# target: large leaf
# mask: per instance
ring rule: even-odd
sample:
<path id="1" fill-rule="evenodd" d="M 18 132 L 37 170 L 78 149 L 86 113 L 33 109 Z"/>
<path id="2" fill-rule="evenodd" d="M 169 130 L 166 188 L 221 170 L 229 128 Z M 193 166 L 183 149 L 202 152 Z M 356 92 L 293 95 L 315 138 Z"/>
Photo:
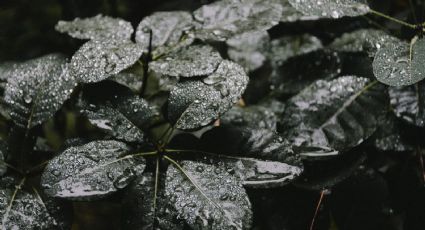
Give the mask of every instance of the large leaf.
<path id="1" fill-rule="evenodd" d="M 208 75 L 215 71 L 222 60 L 221 55 L 210 46 L 204 45 L 195 45 L 188 47 L 182 48 L 174 52 L 168 54 L 154 61 L 149 63 L 149 67 L 154 71 L 162 74 L 177 77 L 188 77 Z"/>
<path id="2" fill-rule="evenodd" d="M 56 220 L 51 217 L 47 208 L 41 199 L 38 195 L 23 190 L 23 184 L 24 180 L 21 180 L 21 183 L 15 181 L 11 178 L 2 178 L 0 188 L 0 229 L 18 229 L 22 230 L 45 229 L 61 229 Z"/>
<path id="3" fill-rule="evenodd" d="M 170 203 L 168 199 L 164 196 L 164 188 L 163 183 L 165 178 L 159 177 L 159 181 L 157 187 L 157 193 L 155 197 L 155 175 L 149 172 L 145 172 L 140 176 L 127 188 L 123 202 L 123 216 L 125 216 L 123 223 L 124 229 L 144 230 L 159 229 L 171 229 L 176 230 L 183 229 L 183 222 L 177 218 L 178 214 L 174 207 Z"/>
<path id="4" fill-rule="evenodd" d="M 146 100 L 137 96 L 131 96 L 117 95 L 114 99 L 110 100 L 103 104 L 86 104 L 82 111 L 87 117 L 91 123 L 101 129 L 105 132 L 118 139 L 129 142 L 137 142 L 141 143 L 145 142 L 145 136 L 143 130 L 145 130 L 156 121 L 159 119 L 159 113 L 158 108 L 149 105 Z"/>
<path id="5" fill-rule="evenodd" d="M 199 24 L 196 29 L 196 36 L 201 39 L 208 40 L 216 40 L 223 41 L 234 35 L 249 31 L 266 30 L 279 23 L 282 12 L 282 5 L 270 1 L 254 0 L 221 0 L 201 7 L 193 13 L 195 20 L 199 22 Z"/>
<path id="6" fill-rule="evenodd" d="M 343 150 L 348 149 L 357 145 L 370 136 L 376 130 L 379 120 L 385 113 L 388 109 L 388 96 L 384 86 L 375 81 L 372 81 L 366 78 L 351 76 L 346 76 L 331 80 L 319 80 L 314 83 L 289 100 L 287 104 L 281 120 L 282 122 L 278 128 L 285 138 L 291 141 L 295 146 L 316 146 L 329 147 L 338 150 Z"/>
<path id="7" fill-rule="evenodd" d="M 81 82 L 98 82 L 122 71 L 136 62 L 142 54 L 143 50 L 140 46 L 128 40 L 101 39 L 103 40 L 92 40 L 85 43 L 74 55 L 71 60 L 71 67 L 70 71 L 72 76 L 76 77 Z"/>
<path id="8" fill-rule="evenodd" d="M 94 17 L 86 18 L 76 18 L 72 21 L 59 21 L 55 27 L 56 30 L 62 33 L 66 33 L 75 38 L 82 39 L 106 39 L 104 38 L 113 39 L 129 39 L 133 32 L 133 28 L 130 22 L 121 19 L 109 17 L 100 14 Z"/>
<path id="9" fill-rule="evenodd" d="M 343 34 L 342 36 L 334 40 L 329 46 L 329 48 L 336 51 L 347 52 L 368 52 L 369 56 L 374 57 L 377 51 L 384 46 L 389 43 L 394 43 L 399 41 L 399 39 L 395 37 L 391 36 L 387 34 L 382 30 L 370 29 L 360 29 L 355 31 Z"/>
<path id="10" fill-rule="evenodd" d="M 304 14 L 308 16 L 315 16 L 323 18 L 340 18 L 346 16 L 358 16 L 363 15 L 368 13 L 370 9 L 367 4 L 365 0 L 313 0 L 289 0 L 289 3 L 296 9 Z"/>
<path id="11" fill-rule="evenodd" d="M 69 148 L 49 162 L 42 176 L 42 185 L 46 194 L 50 196 L 71 199 L 93 199 L 103 197 L 123 188 L 129 184 L 135 175 L 135 169 L 141 170 L 145 167 L 143 157 L 136 160 L 130 156 L 124 157 L 123 155 L 129 153 L 130 149 L 126 144 L 115 141 L 95 141 L 84 145 Z"/>
<path id="12" fill-rule="evenodd" d="M 9 73 L 7 86 L 5 92 L 5 101 L 10 108 L 10 115 L 16 125 L 27 128 L 31 128 L 42 123 L 53 116 L 54 114 L 70 96 L 76 84 L 74 77 L 69 74 L 68 67 L 66 60 L 63 56 L 55 54 L 51 54 L 14 65 L 13 70 Z"/>
<path id="13" fill-rule="evenodd" d="M 167 47 L 175 46 L 180 40 L 184 34 L 184 32 L 190 29 L 193 25 L 193 21 L 192 16 L 190 13 L 183 11 L 173 11 L 169 12 L 156 12 L 151 15 L 146 17 L 141 21 L 136 30 L 136 34 L 135 38 L 137 42 L 148 48 L 149 43 L 151 38 L 151 43 L 153 49 L 163 46 L 169 46 Z M 150 31 L 152 31 L 152 39 L 150 36 Z"/>
<path id="14" fill-rule="evenodd" d="M 227 170 L 223 165 L 212 164 L 201 162 L 185 161 L 181 161 L 178 166 L 173 164 L 168 167 L 166 178 L 166 195 L 177 211 L 189 226 L 194 229 L 250 229 L 252 215 L 250 202 L 240 179 Z"/>
<path id="15" fill-rule="evenodd" d="M 405 87 L 389 87 L 389 93 L 391 100 L 391 105 L 393 109 L 396 116 L 409 123 L 421 127 L 425 127 L 425 102 L 424 98 L 425 94 L 425 82 L 420 82 L 420 83 L 413 85 Z"/>
<path id="16" fill-rule="evenodd" d="M 252 71 L 261 67 L 266 60 L 265 54 L 268 48 L 270 41 L 270 37 L 266 31 L 256 31 L 254 32 L 248 32 L 234 36 L 227 40 L 226 42 L 229 47 L 227 52 L 230 58 L 242 66 L 243 66 L 246 71 Z"/>
<path id="17" fill-rule="evenodd" d="M 192 80 L 182 81 L 177 84 L 171 92 L 168 102 L 168 117 L 171 121 L 176 123 L 176 127 L 180 129 L 195 129 L 207 125 L 216 119 L 228 110 L 238 101 L 246 87 L 248 79 L 242 67 L 232 62 L 224 60 L 219 66 L 215 72 L 209 76 L 202 79 L 202 81 L 198 80 Z"/>
<path id="18" fill-rule="evenodd" d="M 402 86 L 411 85 L 425 79 L 425 70 L 424 66 L 425 62 L 425 39 L 421 38 L 417 40 L 413 39 L 411 45 L 404 42 L 395 42 L 389 43 L 378 51 L 373 62 L 373 68 L 374 74 L 379 81 L 390 86 Z"/>
<path id="19" fill-rule="evenodd" d="M 245 126 L 258 128 L 263 129 L 267 129 L 271 131 L 275 131 L 278 119 L 278 117 L 272 109 L 268 107 L 271 104 L 259 104 L 255 105 L 244 107 L 235 106 L 223 115 L 220 119 L 220 124 L 222 125 Z"/>

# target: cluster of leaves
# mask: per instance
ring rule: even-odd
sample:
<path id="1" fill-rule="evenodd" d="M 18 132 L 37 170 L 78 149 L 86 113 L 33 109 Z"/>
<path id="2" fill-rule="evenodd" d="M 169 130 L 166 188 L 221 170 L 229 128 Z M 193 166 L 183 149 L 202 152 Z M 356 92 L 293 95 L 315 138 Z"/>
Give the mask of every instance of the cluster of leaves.
<path id="1" fill-rule="evenodd" d="M 158 12 L 144 18 L 135 29 L 128 21 L 103 15 L 58 22 L 55 30 L 85 42 L 70 59 L 59 54 L 50 54 L 20 63 L 4 63 L 0 65 L 1 114 L 10 124 L 7 140 L 0 142 L 0 229 L 69 229 L 72 222 L 70 201 L 95 201 L 119 194 L 124 211 L 122 224 L 125 229 L 251 229 L 253 218 L 252 200 L 248 196 L 247 190 L 278 188 L 291 184 L 304 188 L 321 191 L 331 188 L 351 175 L 366 158 L 357 148 L 365 146 L 381 151 L 402 152 L 411 151 L 419 144 L 406 141 L 399 127 L 403 122 L 421 130 L 425 125 L 423 91 L 425 42 L 422 37 L 423 25 L 403 24 L 419 32 L 409 44 L 380 30 L 365 28 L 346 33 L 327 44 L 311 34 L 289 35 L 271 38 L 269 30 L 278 24 L 337 19 L 371 14 L 380 15 L 361 0 L 221 0 L 201 7 L 193 12 L 178 11 Z M 65 110 L 76 110 L 85 134 L 65 141 L 62 146 L 50 146 L 45 131 L 53 119 L 58 119 Z M 346 67 L 351 58 L 358 58 L 366 66 L 364 70 L 353 71 Z M 323 170 L 342 159 L 342 166 Z"/>

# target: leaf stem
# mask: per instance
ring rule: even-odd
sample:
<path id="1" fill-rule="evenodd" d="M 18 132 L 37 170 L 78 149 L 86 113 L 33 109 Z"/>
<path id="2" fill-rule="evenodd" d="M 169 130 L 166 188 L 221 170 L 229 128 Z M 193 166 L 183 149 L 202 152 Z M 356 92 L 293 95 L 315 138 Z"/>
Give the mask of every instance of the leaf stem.
<path id="1" fill-rule="evenodd" d="M 153 213 L 154 211 L 154 216 L 156 216 L 157 202 L 158 183 L 159 179 L 159 157 L 156 158 L 155 176 L 154 192 L 153 209 L 154 207 Z"/>
<path id="2" fill-rule="evenodd" d="M 26 174 L 14 166 L 8 163 L 4 162 L 3 162 L 6 167 L 11 169 L 22 175 L 24 175 Z"/>
<path id="3" fill-rule="evenodd" d="M 416 29 L 417 27 L 417 26 L 403 21 L 398 19 L 382 13 L 374 10 L 372 9 L 370 9 L 369 12 L 377 16 L 382 17 L 386 19 L 394 22 L 404 26 L 408 27 L 412 29 Z"/>
<path id="4" fill-rule="evenodd" d="M 314 215 L 310 225 L 310 230 L 313 230 L 315 222 L 315 220 L 319 212 L 320 208 L 321 205 L 324 197 L 325 191 L 326 190 L 322 190 L 320 194 L 320 195 L 317 206 L 316 207 Z"/>
<path id="5" fill-rule="evenodd" d="M 149 31 L 149 39 L 148 52 L 143 63 L 143 76 L 142 87 L 140 92 L 140 96 L 143 96 L 145 93 L 147 86 L 148 75 L 149 69 L 149 62 L 152 61 L 152 41 L 153 33 L 151 29 Z"/>

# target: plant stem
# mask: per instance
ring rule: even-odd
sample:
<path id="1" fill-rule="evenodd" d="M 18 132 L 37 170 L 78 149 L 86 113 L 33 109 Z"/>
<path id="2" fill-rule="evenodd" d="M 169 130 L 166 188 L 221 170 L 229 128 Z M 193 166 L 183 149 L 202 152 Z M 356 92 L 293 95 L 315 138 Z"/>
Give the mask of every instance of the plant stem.
<path id="1" fill-rule="evenodd" d="M 152 30 L 149 30 L 149 39 L 148 52 L 143 63 L 143 79 L 142 86 L 140 94 L 142 96 L 144 95 L 147 87 L 148 74 L 149 70 L 149 63 L 152 59 L 152 38 L 153 34 Z"/>
<path id="2" fill-rule="evenodd" d="M 311 222 L 310 227 L 310 228 L 308 229 L 313 230 L 315 222 L 315 220 L 317 216 L 324 197 L 325 191 L 326 190 L 322 190 L 320 194 L 320 195 L 313 218 Z"/>
<path id="3" fill-rule="evenodd" d="M 380 12 L 376 11 L 372 9 L 370 9 L 369 12 L 377 16 L 382 17 L 386 19 L 394 22 L 404 26 L 408 27 L 412 29 L 416 29 L 417 27 L 417 26 L 403 21 L 393 17 L 387 15 Z"/>

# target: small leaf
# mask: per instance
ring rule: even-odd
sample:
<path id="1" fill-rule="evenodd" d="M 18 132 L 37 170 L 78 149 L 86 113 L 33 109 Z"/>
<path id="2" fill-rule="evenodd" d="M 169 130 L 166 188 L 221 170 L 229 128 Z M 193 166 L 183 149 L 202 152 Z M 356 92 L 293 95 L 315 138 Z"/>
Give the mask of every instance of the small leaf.
<path id="1" fill-rule="evenodd" d="M 193 25 L 193 20 L 191 14 L 187 12 L 183 11 L 171 11 L 169 12 L 156 12 L 151 15 L 146 17 L 141 21 L 136 30 L 136 34 L 135 38 L 137 42 L 144 46 L 146 50 L 149 44 L 150 36 L 150 31 L 152 31 L 152 48 L 154 49 L 162 46 L 166 46 L 170 47 L 176 45 L 180 40 L 186 31 L 190 29 Z"/>
<path id="2" fill-rule="evenodd" d="M 82 199 L 94 199 L 106 196 L 123 188 L 129 184 L 135 175 L 135 169 L 138 165 L 138 170 L 143 171 L 144 167 L 144 161 L 142 157 L 138 162 L 130 156 L 124 157 L 123 155 L 129 153 L 130 149 L 126 144 L 115 141 L 96 141 L 83 145 L 69 148 L 49 162 L 42 176 L 42 185 L 47 195 L 54 197 L 66 198 L 71 200 Z"/>
<path id="3" fill-rule="evenodd" d="M 59 21 L 55 27 L 56 30 L 62 33 L 66 33 L 75 38 L 82 39 L 130 39 L 133 32 L 133 28 L 130 22 L 117 18 L 113 18 L 108 16 L 104 16 L 100 14 L 94 17 L 86 18 L 76 18 L 72 21 Z"/>
<path id="4" fill-rule="evenodd" d="M 250 203 L 248 197 L 240 179 L 236 176 L 229 173 L 225 167 L 215 164 L 210 164 L 199 162 L 185 161 L 181 161 L 178 167 L 173 164 L 168 167 L 166 179 L 166 195 L 177 211 L 190 227 L 194 229 L 250 229 L 252 216 Z"/>
<path id="5" fill-rule="evenodd" d="M 348 149 L 357 145 L 370 136 L 376 129 L 379 121 L 387 111 L 388 105 L 388 96 L 384 86 L 375 81 L 371 81 L 366 78 L 351 76 L 346 76 L 331 80 L 319 80 L 314 83 L 289 100 L 278 128 L 281 132 L 283 136 L 296 146 L 316 146 L 327 147 L 342 151 Z"/>
<path id="6" fill-rule="evenodd" d="M 265 54 L 268 49 L 270 38 L 266 31 L 258 31 L 254 32 L 248 32 L 234 36 L 227 40 L 226 42 L 229 47 L 227 52 L 230 58 L 242 66 L 243 66 L 246 71 L 252 71 L 261 67 L 266 60 Z"/>
<path id="7" fill-rule="evenodd" d="M 70 96 L 76 84 L 74 77 L 69 74 L 67 61 L 63 56 L 55 54 L 51 54 L 14 65 L 9 77 L 5 92 L 5 100 L 11 111 L 10 115 L 16 125 L 26 128 L 31 128 L 42 123 L 53 116 L 54 114 Z"/>
<path id="8" fill-rule="evenodd" d="M 223 60 L 215 72 L 209 76 L 202 79 L 202 81 L 196 80 L 191 80 L 179 82 L 171 92 L 168 102 L 168 117 L 171 121 L 176 123 L 176 127 L 180 129 L 194 129 L 202 127 L 209 124 L 232 107 L 239 99 L 244 91 L 248 82 L 248 78 L 242 68 L 242 67 L 232 62 Z"/>
<path id="9" fill-rule="evenodd" d="M 200 23 L 198 24 L 195 32 L 197 37 L 203 40 L 209 40 L 224 41 L 230 37 L 244 32 L 262 30 L 267 30 L 279 22 L 282 12 L 282 5 L 268 1 L 256 0 L 222 0 L 206 5 L 205 5 L 193 12 L 195 20 Z"/>
<path id="10" fill-rule="evenodd" d="M 128 40 L 122 40 L 104 39 L 102 40 L 92 40 L 85 43 L 74 55 L 71 60 L 71 70 L 70 68 L 71 75 L 76 77 L 79 81 L 84 83 L 91 82 L 98 82 L 118 73 L 134 64 L 142 54 L 143 51 L 139 45 L 135 44 Z"/>
<path id="11" fill-rule="evenodd" d="M 109 78 L 108 80 L 110 80 L 127 87 L 136 93 L 140 92 L 140 91 L 142 87 L 142 80 L 144 76 L 138 74 L 127 72 L 121 72 Z"/>
<path id="12" fill-rule="evenodd" d="M 35 194 L 22 190 L 22 183 L 7 181 L 12 178 L 2 178 L 0 188 L 0 229 L 18 229 L 22 230 L 43 229 L 58 229 L 56 221 L 50 216 L 48 211 L 42 200 Z"/>
<path id="13" fill-rule="evenodd" d="M 401 41 L 398 38 L 391 36 L 380 30 L 370 29 L 360 29 L 355 31 L 343 34 L 341 37 L 335 39 L 329 46 L 330 49 L 341 52 L 367 52 L 370 57 L 374 57 L 377 51 L 384 46 L 389 43 L 393 43 Z"/>
<path id="14" fill-rule="evenodd" d="M 316 16 L 322 18 L 340 18 L 346 16 L 353 17 L 363 15 L 369 13 L 370 9 L 365 0 L 311 0 L 289 0 L 289 3 L 296 9 L 304 14 L 308 16 Z"/>
<path id="15" fill-rule="evenodd" d="M 425 93 L 425 82 L 421 82 L 414 85 L 409 86 L 405 87 L 389 87 L 389 93 L 391 101 L 391 105 L 393 109 L 396 116 L 400 118 L 404 121 L 413 125 L 421 127 L 425 127 L 425 100 L 423 100 Z"/>
<path id="16" fill-rule="evenodd" d="M 158 186 L 157 196 L 155 198 L 155 177 L 153 173 L 145 172 L 129 185 L 126 191 L 123 202 L 123 210 L 125 218 L 124 217 L 123 225 L 124 229 L 144 230 L 157 229 L 164 229 L 183 230 L 183 222 L 177 218 L 178 214 L 174 207 L 170 204 L 169 200 L 165 198 L 164 194 L 163 183 Z M 165 178 L 159 177 L 160 181 L 164 182 Z M 154 199 L 156 199 L 156 211 L 154 205 Z M 154 228 L 155 225 L 158 228 Z"/>
<path id="17" fill-rule="evenodd" d="M 373 63 L 373 71 L 378 81 L 391 86 L 405 86 L 414 84 L 424 79 L 425 75 L 424 63 L 425 57 L 425 39 L 421 38 L 418 40 L 412 40 L 412 45 L 410 46 L 403 42 L 393 43 L 389 43 L 376 53 Z"/>
<path id="18" fill-rule="evenodd" d="M 149 63 L 149 67 L 154 71 L 161 74 L 166 75 L 177 77 L 190 77 L 208 75 L 215 71 L 222 60 L 221 55 L 210 46 L 204 45 L 195 45 L 189 47 L 180 49 L 175 52 L 170 53 L 154 61 Z"/>

